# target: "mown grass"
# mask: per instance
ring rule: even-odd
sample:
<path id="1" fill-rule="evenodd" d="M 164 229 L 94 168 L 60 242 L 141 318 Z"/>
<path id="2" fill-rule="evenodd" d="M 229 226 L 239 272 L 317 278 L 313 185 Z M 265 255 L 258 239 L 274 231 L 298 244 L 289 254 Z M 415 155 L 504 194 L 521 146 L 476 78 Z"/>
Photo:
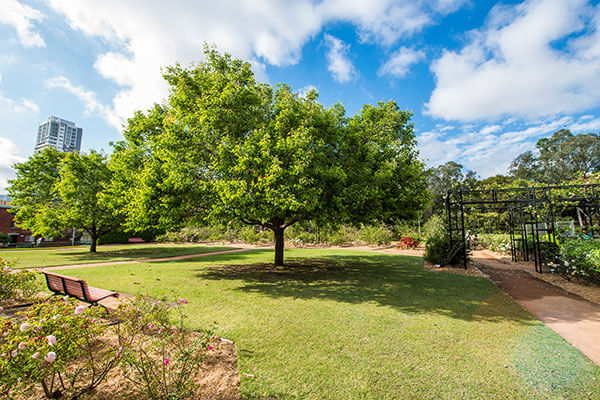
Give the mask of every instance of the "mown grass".
<path id="1" fill-rule="evenodd" d="M 578 351 L 538 321 L 486 279 L 423 270 L 421 258 L 343 250 L 287 250 L 287 267 L 273 268 L 271 251 L 257 250 L 246 253 L 211 256 L 193 261 L 133 264 L 71 270 L 64 273 L 86 279 L 91 285 L 131 293 L 148 291 L 155 296 L 177 295 L 188 299 L 187 311 L 192 328 L 213 327 L 218 335 L 235 340 L 237 346 L 243 397 L 249 399 L 573 399 L 600 398 L 600 370 Z"/>
<path id="2" fill-rule="evenodd" d="M 97 247 L 97 253 L 89 253 L 89 247 L 85 246 L 55 248 L 21 249 L 0 249 L 0 258 L 17 263 L 14 268 L 32 268 L 52 266 L 84 264 L 86 263 L 120 261 L 169 257 L 175 256 L 196 254 L 234 249 L 232 247 L 185 244 L 128 244 L 124 245 L 102 245 Z"/>

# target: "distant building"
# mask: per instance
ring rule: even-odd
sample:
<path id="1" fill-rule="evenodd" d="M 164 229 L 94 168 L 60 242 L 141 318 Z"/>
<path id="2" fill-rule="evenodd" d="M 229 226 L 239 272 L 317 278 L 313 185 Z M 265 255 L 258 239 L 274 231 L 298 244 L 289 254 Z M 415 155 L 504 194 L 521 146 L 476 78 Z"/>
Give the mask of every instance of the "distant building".
<path id="1" fill-rule="evenodd" d="M 54 116 L 50 116 L 47 121 L 41 123 L 39 127 L 35 149 L 36 152 L 46 148 L 51 147 L 61 152 L 67 152 L 80 151 L 82 135 L 82 128 L 76 127 L 75 123 Z"/>
<path id="2" fill-rule="evenodd" d="M 7 233 L 10 239 L 10 243 L 16 245 L 26 243 L 33 243 L 35 238 L 30 231 L 24 230 L 17 227 L 14 222 L 14 217 L 10 211 L 12 207 L 10 204 L 10 198 L 4 195 L 0 195 L 0 233 Z"/>

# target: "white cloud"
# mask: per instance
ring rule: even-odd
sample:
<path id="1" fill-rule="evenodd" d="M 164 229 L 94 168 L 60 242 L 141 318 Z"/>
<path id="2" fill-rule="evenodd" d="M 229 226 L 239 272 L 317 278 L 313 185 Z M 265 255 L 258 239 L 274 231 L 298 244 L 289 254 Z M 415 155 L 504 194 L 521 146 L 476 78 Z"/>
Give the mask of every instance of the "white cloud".
<path id="1" fill-rule="evenodd" d="M 42 20 L 44 16 L 40 11 L 35 9 L 16 0 L 0 0 L 0 23 L 8 24 L 14 27 L 23 46 L 28 47 L 45 47 L 45 43 L 43 39 L 38 33 L 33 31 L 33 22 Z"/>
<path id="2" fill-rule="evenodd" d="M 10 140 L 4 137 L 0 137 L 0 154 L 3 154 L 0 158 L 0 193 L 6 192 L 6 188 L 8 187 L 8 180 L 15 178 L 15 172 L 12 166 L 13 164 L 25 161 L 23 157 L 18 156 L 19 150 L 15 144 Z"/>
<path id="3" fill-rule="evenodd" d="M 589 122 L 589 126 L 600 126 L 600 118 L 593 120 L 579 120 L 575 123 L 573 117 L 563 117 L 530 126 L 524 129 L 514 130 L 505 130 L 501 125 L 490 125 L 479 127 L 469 125 L 465 131 L 465 126 L 452 130 L 448 130 L 441 126 L 418 135 L 419 150 L 429 166 L 436 166 L 452 160 L 461 164 L 468 169 L 476 171 L 484 178 L 498 174 L 506 174 L 510 163 L 520 154 L 535 147 L 535 143 L 542 137 L 550 136 L 554 132 L 564 127 L 571 129 L 574 133 L 579 132 L 584 125 Z"/>
<path id="4" fill-rule="evenodd" d="M 480 133 L 485 135 L 488 134 L 497 132 L 501 130 L 503 128 L 499 125 L 490 125 L 486 126 L 480 130 Z"/>
<path id="5" fill-rule="evenodd" d="M 409 36 L 419 31 L 424 27 L 432 23 L 432 17 L 426 12 L 427 2 L 423 1 L 357 0 L 325 0 L 317 8 L 317 12 L 322 15 L 322 21 L 337 20 L 344 20 L 354 22 L 359 28 L 359 34 L 362 41 L 367 42 L 377 42 L 389 46 L 403 36 Z"/>
<path id="6" fill-rule="evenodd" d="M 80 86 L 73 85 L 69 80 L 69 79 L 63 76 L 57 76 L 46 81 L 46 86 L 49 88 L 60 88 L 66 90 L 74 95 L 85 104 L 84 112 L 89 115 L 94 114 L 99 115 L 112 125 L 119 129 L 121 128 L 121 121 L 111 108 L 99 102 L 96 95 L 93 91 L 89 91 Z"/>
<path id="7" fill-rule="evenodd" d="M 324 38 L 328 51 L 326 56 L 328 63 L 328 69 L 331 73 L 335 81 L 342 82 L 348 82 L 357 76 L 356 70 L 348 56 L 350 46 L 346 44 L 341 40 L 329 34 L 325 34 Z"/>
<path id="8" fill-rule="evenodd" d="M 38 105 L 32 101 L 28 99 L 21 99 L 19 103 L 14 100 L 6 97 L 4 97 L 0 93 L 0 106 L 4 107 L 13 112 L 18 113 L 38 113 L 39 109 Z"/>
<path id="9" fill-rule="evenodd" d="M 308 85 L 301 88 L 297 91 L 299 96 L 301 97 L 305 97 L 307 93 L 311 91 L 312 90 L 319 90 L 313 85 Z"/>
<path id="10" fill-rule="evenodd" d="M 404 47 L 403 46 L 391 55 L 384 65 L 382 65 L 378 72 L 379 75 L 389 75 L 397 78 L 401 78 L 407 75 L 410 69 L 410 66 L 420 61 L 425 57 L 425 53 L 420 50 L 416 50 Z"/>
<path id="11" fill-rule="evenodd" d="M 562 113 L 579 112 L 600 105 L 600 8 L 592 9 L 585 0 L 528 0 L 516 6 L 497 6 L 491 11 L 485 29 L 471 32 L 469 43 L 459 52 L 445 51 L 441 57 L 433 63 L 431 68 L 436 80 L 436 86 L 426 107 L 428 114 L 450 120 L 470 121 L 481 119 L 494 119 L 506 115 L 515 115 L 527 118 L 557 115 Z"/>
<path id="12" fill-rule="evenodd" d="M 64 15 L 71 27 L 114 44 L 114 48 L 124 48 L 123 52 L 109 52 L 98 56 L 95 65 L 96 70 L 106 78 L 120 84 L 122 88 L 113 100 L 114 113 L 122 120 L 132 115 L 134 110 L 148 108 L 155 102 L 160 102 L 167 94 L 167 86 L 161 76 L 160 68 L 178 62 L 185 64 L 201 61 L 203 43 L 215 44 L 221 50 L 251 62 L 259 79 L 265 80 L 265 64 L 281 66 L 294 64 L 299 61 L 303 44 L 320 34 L 326 24 L 339 22 L 349 22 L 355 25 L 362 40 L 387 46 L 402 38 L 413 34 L 434 21 L 437 11 L 430 1 L 454 3 L 459 0 L 370 0 L 323 0 L 318 2 L 309 0 L 259 0 L 248 2 L 233 0 L 212 1 L 184 0 L 169 2 L 154 0 L 85 0 L 49 0 L 50 7 Z M 336 66 L 337 76 L 346 79 L 353 69 L 343 63 Z"/>

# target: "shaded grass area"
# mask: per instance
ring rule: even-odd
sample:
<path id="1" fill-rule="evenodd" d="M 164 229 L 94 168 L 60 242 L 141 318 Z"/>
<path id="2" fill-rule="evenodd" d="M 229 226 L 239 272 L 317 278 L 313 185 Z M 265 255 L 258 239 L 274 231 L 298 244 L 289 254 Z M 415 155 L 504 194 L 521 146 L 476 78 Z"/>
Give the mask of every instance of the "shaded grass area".
<path id="1" fill-rule="evenodd" d="M 190 244 L 131 244 L 129 245 L 102 245 L 97 247 L 97 253 L 90 253 L 88 246 L 67 247 L 47 249 L 43 248 L 33 249 L 16 249 L 8 250 L 0 249 L 0 258 L 16 262 L 16 268 L 31 268 L 101 262 L 122 261 L 141 259 L 160 258 L 229 250 L 234 247 L 214 246 L 209 246 Z"/>
<path id="2" fill-rule="evenodd" d="M 252 252 L 211 256 L 191 262 L 145 263 L 73 270 L 64 273 L 86 279 L 92 285 L 131 293 L 148 291 L 155 296 L 176 294 L 189 300 L 187 310 L 193 328 L 213 327 L 219 335 L 235 340 L 238 351 L 243 396 L 247 399 L 569 399 L 600 398 L 600 369 L 557 335 L 538 321 L 486 279 L 423 270 L 421 258 L 344 250 L 287 250 L 287 267 L 272 267 L 272 251 L 256 250 Z"/>

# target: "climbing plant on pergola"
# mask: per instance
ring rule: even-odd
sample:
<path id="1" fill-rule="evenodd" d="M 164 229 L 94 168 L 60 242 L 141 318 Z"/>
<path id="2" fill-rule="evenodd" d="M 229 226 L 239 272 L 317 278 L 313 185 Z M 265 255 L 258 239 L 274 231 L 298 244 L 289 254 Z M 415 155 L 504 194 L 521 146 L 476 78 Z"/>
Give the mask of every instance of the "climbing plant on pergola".
<path id="1" fill-rule="evenodd" d="M 467 246 L 465 222 L 465 214 L 472 212 L 481 212 L 508 213 L 508 222 L 512 260 L 517 261 L 521 258 L 526 261 L 534 260 L 536 272 L 542 273 L 544 243 L 555 242 L 556 224 L 557 218 L 569 212 L 576 213 L 579 225 L 589 227 L 591 235 L 600 234 L 597 224 L 600 222 L 600 184 L 582 184 L 578 185 L 537 186 L 513 188 L 448 191 L 445 199 L 447 224 L 450 235 L 450 244 L 448 260 L 452 259 L 456 254 L 460 254 L 465 268 L 467 267 Z"/>

